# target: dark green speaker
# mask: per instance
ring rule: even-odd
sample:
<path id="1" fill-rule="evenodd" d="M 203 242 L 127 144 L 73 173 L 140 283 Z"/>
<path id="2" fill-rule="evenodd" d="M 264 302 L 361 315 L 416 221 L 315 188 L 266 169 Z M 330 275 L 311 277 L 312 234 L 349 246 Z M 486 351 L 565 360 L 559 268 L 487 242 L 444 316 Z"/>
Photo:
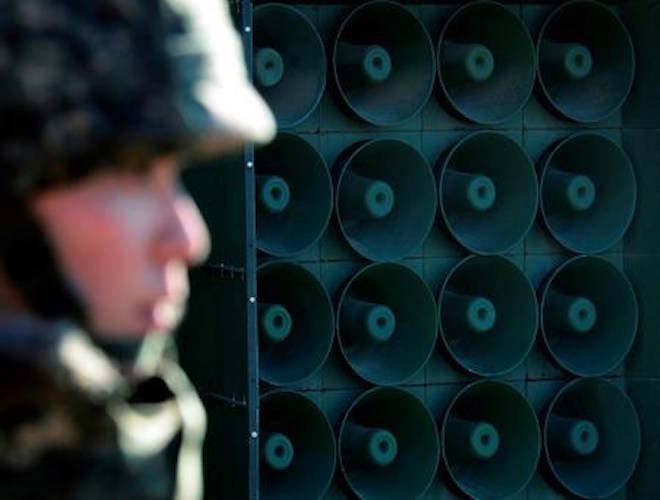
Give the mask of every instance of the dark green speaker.
<path id="1" fill-rule="evenodd" d="M 450 476 L 462 492 L 471 498 L 488 500 L 510 498 L 522 491 L 535 473 L 541 451 L 541 439 L 538 421 L 534 410 L 522 394 L 509 384 L 497 381 L 483 380 L 468 385 L 454 398 L 446 412 L 442 427 L 443 457 Z"/>
<path id="2" fill-rule="evenodd" d="M 332 304 L 325 289 L 319 280 L 309 271 L 300 265 L 284 262 L 269 262 L 259 267 L 257 277 L 259 344 L 259 372 L 262 380 L 274 385 L 284 385 L 297 383 L 309 377 L 319 370 L 329 354 L 332 345 L 334 332 L 334 318 Z"/>
<path id="3" fill-rule="evenodd" d="M 563 116 L 576 122 L 587 123 L 602 121 L 621 107 L 631 90 L 635 72 L 635 54 L 630 36 L 625 26 L 610 8 L 601 3 L 589 0 L 578 0 L 565 3 L 552 12 L 542 27 L 537 46 L 539 64 L 538 75 L 541 88 L 550 105 Z"/>
<path id="4" fill-rule="evenodd" d="M 401 383 L 413 376 L 425 363 L 434 349 L 437 332 L 437 318 L 435 302 L 431 291 L 423 280 L 413 271 L 404 265 L 393 263 L 382 263 L 367 266 L 357 273 L 348 283 L 341 295 L 338 306 L 338 340 L 345 359 L 358 375 L 369 382 L 386 385 Z"/>
<path id="5" fill-rule="evenodd" d="M 572 373 L 581 376 L 599 376 L 610 372 L 622 363 L 633 344 L 638 324 L 638 305 L 632 285 L 624 274 L 608 261 L 598 257 L 579 256 L 569 260 L 558 268 L 549 278 L 544 289 L 541 302 L 541 331 L 548 351 L 560 366 Z"/>
<path id="6" fill-rule="evenodd" d="M 501 133 L 484 131 L 470 134 L 453 147 L 440 167 L 439 180 L 440 207 L 443 220 L 450 232 L 458 242 L 472 252 L 482 254 L 503 253 L 519 243 L 529 231 L 534 221 L 538 204 L 538 183 L 533 163 L 525 151 L 513 140 Z"/>
<path id="7" fill-rule="evenodd" d="M 459 8 L 449 19 L 442 32 L 438 46 L 438 73 L 441 86 L 451 106 L 460 114 L 471 121 L 485 125 L 499 124 L 509 119 L 523 108 L 532 93 L 536 71 L 536 61 L 533 41 L 526 27 L 516 12 L 498 3 L 489 1 L 476 1 Z"/>
<path id="8" fill-rule="evenodd" d="M 426 30 L 417 17 L 406 7 L 394 2 L 376 0 L 358 6 L 342 23 L 334 45 L 333 66 L 339 92 L 350 109 L 366 122 L 379 126 L 394 126 L 412 118 L 420 111 L 431 95 L 435 77 L 435 63 L 432 43 Z"/>
<path id="9" fill-rule="evenodd" d="M 277 136 L 276 140 L 269 145 L 255 152 L 257 228 L 257 246 L 261 250 L 275 256 L 291 256 L 302 252 L 318 241 L 328 225 L 332 212 L 333 194 L 332 181 L 325 162 L 312 145 L 305 140 L 292 134 L 283 133 Z"/>
<path id="10" fill-rule="evenodd" d="M 375 500 L 385 498 L 406 500 L 421 497 L 436 475 L 440 448 L 437 429 L 432 415 L 418 398 L 405 390 L 397 388 L 374 388 L 360 395 L 349 409 L 342 423 L 339 436 L 339 456 L 341 469 L 350 489 L 358 498 Z"/>
<path id="11" fill-rule="evenodd" d="M 534 288 L 520 269 L 507 258 L 496 256 L 470 256 L 458 264 L 449 274 L 441 289 L 439 299 L 439 321 L 441 337 L 450 355 L 465 370 L 480 376 L 499 376 L 509 372 L 522 363 L 527 356 L 534 342 L 538 325 L 538 311 Z"/>
<path id="12" fill-rule="evenodd" d="M 341 230 L 352 248 L 365 258 L 376 261 L 399 260 L 420 247 L 432 228 L 437 207 L 437 195 L 433 173 L 426 159 L 419 151 L 403 141 L 388 139 L 376 139 L 362 144 L 355 148 L 338 172 L 335 208 Z"/>
<path id="13" fill-rule="evenodd" d="M 551 151 L 546 161 L 541 178 L 541 211 L 547 228 L 560 244 L 575 253 L 598 253 L 608 249 L 623 237 L 632 220 L 636 203 L 636 180 L 631 162 L 624 150 L 607 137 L 592 132 L 580 132 L 564 140 Z"/>
<path id="14" fill-rule="evenodd" d="M 318 406 L 312 400 L 300 393 L 289 391 L 275 391 L 260 397 L 260 472 L 259 476 L 260 498 L 267 499 L 297 499 L 304 500 L 322 497 L 328 488 L 334 475 L 336 460 L 336 448 L 333 430 L 327 418 Z"/>
<path id="15" fill-rule="evenodd" d="M 550 470 L 557 481 L 571 494 L 581 498 L 596 499 L 608 498 L 624 486 L 634 471 L 640 451 L 640 425 L 635 408 L 625 392 L 610 382 L 603 379 L 579 379 L 568 383 L 556 396 L 548 407 L 543 429 L 545 454 Z"/>
<path id="16" fill-rule="evenodd" d="M 310 21 L 297 8 L 277 3 L 259 5 L 253 12 L 254 37 L 253 76 L 256 86 L 273 111 L 279 128 L 288 128 L 296 126 L 309 117 L 319 103 L 325 88 L 326 76 L 326 59 L 324 46 L 319 34 Z"/>

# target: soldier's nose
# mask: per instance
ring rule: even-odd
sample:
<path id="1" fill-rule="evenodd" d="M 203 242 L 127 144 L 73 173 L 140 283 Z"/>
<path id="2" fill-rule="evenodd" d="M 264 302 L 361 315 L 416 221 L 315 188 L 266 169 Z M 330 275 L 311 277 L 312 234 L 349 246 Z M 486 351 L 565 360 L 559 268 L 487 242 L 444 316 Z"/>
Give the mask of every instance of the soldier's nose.
<path id="1" fill-rule="evenodd" d="M 190 265 L 198 264 L 206 259 L 210 251 L 210 238 L 207 227 L 195 203 L 187 193 L 180 193 L 170 201 L 168 211 L 162 214 L 168 219 L 159 239 L 157 254 L 162 260 L 177 259 L 183 260 Z"/>

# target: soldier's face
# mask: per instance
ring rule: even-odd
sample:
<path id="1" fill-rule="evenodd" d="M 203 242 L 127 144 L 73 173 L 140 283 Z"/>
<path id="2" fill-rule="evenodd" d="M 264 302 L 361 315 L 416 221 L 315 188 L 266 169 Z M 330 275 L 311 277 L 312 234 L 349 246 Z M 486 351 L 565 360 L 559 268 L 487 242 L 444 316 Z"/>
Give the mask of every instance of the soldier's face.
<path id="1" fill-rule="evenodd" d="M 177 325 L 184 310 L 188 292 L 187 267 L 206 258 L 210 247 L 208 232 L 195 204 L 179 183 L 177 164 L 173 157 L 160 159 L 147 173 L 117 173 L 100 175 L 70 187 L 52 189 L 38 195 L 32 205 L 36 215 L 42 222 L 64 273 L 87 307 L 96 334 L 110 337 L 143 335 L 149 331 L 169 331 Z"/>

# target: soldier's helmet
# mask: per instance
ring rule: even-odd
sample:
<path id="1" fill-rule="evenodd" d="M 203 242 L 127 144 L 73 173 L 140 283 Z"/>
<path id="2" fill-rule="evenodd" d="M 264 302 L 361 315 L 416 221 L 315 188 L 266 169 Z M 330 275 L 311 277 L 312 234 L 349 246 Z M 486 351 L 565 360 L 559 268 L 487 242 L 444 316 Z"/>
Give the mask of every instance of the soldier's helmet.
<path id="1" fill-rule="evenodd" d="M 47 245 L 25 209 L 25 200 L 37 189 L 75 181 L 101 169 L 133 167 L 148 163 L 149 159 L 171 151 L 200 150 L 211 154 L 246 142 L 268 142 L 276 131 L 271 112 L 248 80 L 240 38 L 231 23 L 229 8 L 224 0 L 2 0 L 0 20 L 0 260 L 11 281 L 17 284 L 33 308 L 56 315 L 60 298 L 40 289 L 49 278 L 43 247 Z"/>

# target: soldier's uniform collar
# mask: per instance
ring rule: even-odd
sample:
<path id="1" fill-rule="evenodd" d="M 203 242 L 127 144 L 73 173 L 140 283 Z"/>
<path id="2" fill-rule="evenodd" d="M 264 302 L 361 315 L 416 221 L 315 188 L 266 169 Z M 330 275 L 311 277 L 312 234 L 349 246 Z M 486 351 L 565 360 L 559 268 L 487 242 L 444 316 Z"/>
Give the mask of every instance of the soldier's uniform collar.
<path id="1" fill-rule="evenodd" d="M 50 394 L 48 386 L 55 385 L 56 403 L 46 407 L 43 417 L 37 422 L 14 425 L 13 430 L 0 427 L 0 464 L 21 468 L 31 467 L 49 447 L 89 448 L 114 446 L 127 463 L 149 463 L 149 458 L 160 455 L 176 436 L 181 437 L 175 469 L 169 478 L 174 482 L 173 496 L 177 499 L 199 499 L 202 495 L 201 456 L 200 452 L 206 427 L 206 418 L 202 404 L 188 379 L 175 361 L 165 354 L 170 338 L 160 335 L 145 338 L 128 371 L 124 369 L 75 325 L 67 322 L 46 322 L 30 316 L 0 315 L 0 376 L 9 388 L 16 388 L 15 382 L 27 382 L 28 392 L 15 399 L 6 393 L 0 400 L 0 417 L 34 396 L 42 405 L 41 392 Z M 68 412 L 74 407 L 84 408 L 94 422 L 78 420 Z M 21 455 L 13 444 L 19 436 L 25 452 Z M 26 374 L 37 374 L 33 381 L 19 380 Z M 80 479 L 79 487 L 95 486 Z M 98 438 L 96 444 L 91 443 L 92 438 Z M 69 435 L 67 442 L 61 440 Z"/>

